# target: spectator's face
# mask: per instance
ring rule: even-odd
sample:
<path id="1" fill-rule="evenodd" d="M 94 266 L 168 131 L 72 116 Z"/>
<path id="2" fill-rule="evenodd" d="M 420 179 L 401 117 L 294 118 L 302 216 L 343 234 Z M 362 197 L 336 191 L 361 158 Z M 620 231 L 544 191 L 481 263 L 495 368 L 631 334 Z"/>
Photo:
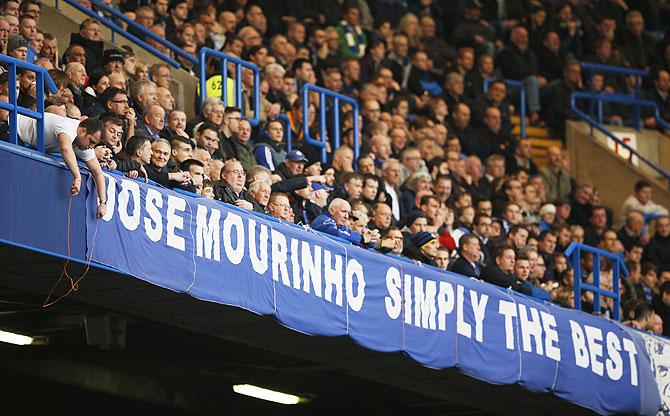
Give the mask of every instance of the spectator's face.
<path id="1" fill-rule="evenodd" d="M 12 15 L 7 15 L 6 18 L 7 23 L 8 21 L 9 27 L 9 34 L 12 35 L 18 35 L 19 33 L 19 22 L 18 18 Z"/>
<path id="2" fill-rule="evenodd" d="M 571 64 L 566 68 L 565 75 L 566 82 L 574 87 L 578 85 L 581 78 L 581 67 L 577 64 Z"/>
<path id="3" fill-rule="evenodd" d="M 285 163 L 289 172 L 292 176 L 296 176 L 302 174 L 304 170 L 305 162 L 303 161 L 292 161 L 287 159 L 286 158 Z"/>
<path id="4" fill-rule="evenodd" d="M 604 228 L 606 226 L 607 220 L 606 215 L 606 211 L 603 209 L 598 209 L 593 211 L 591 218 L 591 223 L 596 227 L 600 229 Z"/>
<path id="5" fill-rule="evenodd" d="M 151 162 L 151 158 L 153 153 L 152 148 L 150 141 L 147 140 L 140 148 L 138 151 L 138 156 L 140 160 L 143 165 L 149 164 Z"/>
<path id="6" fill-rule="evenodd" d="M 189 144 L 178 142 L 171 150 L 172 157 L 176 163 L 180 164 L 184 161 L 193 157 L 193 149 Z"/>
<path id="7" fill-rule="evenodd" d="M 375 172 L 375 167 L 373 159 L 369 157 L 365 157 L 365 158 L 360 159 L 358 164 L 359 172 L 363 174 L 369 173 L 370 174 L 374 174 Z"/>
<path id="8" fill-rule="evenodd" d="M 510 223 L 515 225 L 520 223 L 521 217 L 520 207 L 514 204 L 510 204 L 505 210 L 503 214 L 503 218 Z"/>
<path id="9" fill-rule="evenodd" d="M 246 174 L 240 162 L 235 161 L 226 163 L 223 173 L 223 177 L 226 181 L 236 192 L 240 192 L 243 188 L 245 183 Z"/>
<path id="10" fill-rule="evenodd" d="M 398 57 L 403 58 L 408 54 L 409 47 L 409 43 L 407 38 L 403 36 L 398 36 L 393 38 L 393 51 Z"/>
<path id="11" fill-rule="evenodd" d="M 388 205 L 384 204 L 380 204 L 375 210 L 375 214 L 373 218 L 375 223 L 379 228 L 383 229 L 388 228 L 391 224 L 392 217 L 392 213 L 391 209 Z"/>
<path id="12" fill-rule="evenodd" d="M 145 118 L 145 123 L 151 127 L 155 132 L 159 131 L 163 129 L 165 125 L 165 111 L 162 107 L 158 106 L 154 106 L 149 113 Z"/>
<path id="13" fill-rule="evenodd" d="M 358 179 L 352 179 L 343 185 L 350 198 L 360 198 L 363 190 L 363 185 L 362 180 Z"/>
<path id="14" fill-rule="evenodd" d="M 478 213 L 483 214 L 490 217 L 492 216 L 492 204 L 490 200 L 485 200 L 478 202 L 477 209 L 478 207 Z"/>
<path id="15" fill-rule="evenodd" d="M 267 133 L 271 140 L 279 144 L 283 139 L 284 133 L 283 124 L 279 122 L 272 122 L 267 128 Z"/>
<path id="16" fill-rule="evenodd" d="M 4 14 L 8 16 L 12 16 L 18 18 L 19 16 L 19 2 L 9 1 L 5 7 L 4 10 Z"/>
<path id="17" fill-rule="evenodd" d="M 128 100 L 126 94 L 120 93 L 111 99 L 107 104 L 110 111 L 117 115 L 122 116 L 128 107 Z"/>
<path id="18" fill-rule="evenodd" d="M 271 194 L 271 190 L 270 186 L 266 184 L 262 184 L 260 187 L 252 192 L 251 193 L 254 198 L 260 205 L 264 207 L 268 205 L 268 202 Z"/>
<path id="19" fill-rule="evenodd" d="M 477 233 L 483 237 L 488 238 L 490 235 L 490 231 L 491 219 L 487 217 L 481 217 L 478 224 L 476 226 L 475 230 Z"/>
<path id="20" fill-rule="evenodd" d="M 500 267 L 503 272 L 508 273 L 513 272 L 515 263 L 515 254 L 513 250 L 504 250 L 499 257 L 496 257 L 496 264 Z"/>
<path id="21" fill-rule="evenodd" d="M 30 3 L 27 7 L 24 13 L 25 16 L 29 16 L 35 20 L 38 23 L 41 15 L 41 10 L 39 5 Z"/>
<path id="22" fill-rule="evenodd" d="M 398 164 L 394 163 L 388 166 L 382 171 L 382 175 L 387 183 L 393 186 L 399 185 L 400 179 L 400 168 Z"/>
<path id="23" fill-rule="evenodd" d="M 464 51 L 459 58 L 459 64 L 464 70 L 469 71 L 474 67 L 474 62 L 475 62 L 473 53 L 469 51 Z"/>
<path id="24" fill-rule="evenodd" d="M 544 41 L 544 45 L 551 51 L 555 53 L 558 53 L 560 49 L 560 39 L 556 32 L 551 31 L 547 34 Z"/>
<path id="25" fill-rule="evenodd" d="M 70 80 L 75 86 L 80 87 L 85 86 L 87 74 L 84 66 L 80 64 L 73 64 L 72 68 L 68 73 Z"/>
<path id="26" fill-rule="evenodd" d="M 92 86 L 92 88 L 96 93 L 98 95 L 104 92 L 109 86 L 109 78 L 106 76 L 102 76 L 95 85 Z"/>
<path id="27" fill-rule="evenodd" d="M 0 42 L 5 43 L 7 42 L 9 34 L 10 27 L 8 22 L 6 20 L 2 20 L 1 22 L 0 20 Z"/>
<path id="28" fill-rule="evenodd" d="M 348 202 L 344 201 L 340 201 L 340 203 L 335 206 L 331 206 L 329 209 L 332 218 L 338 226 L 345 225 L 349 222 L 349 217 L 351 212 L 351 208 Z"/>
<path id="29" fill-rule="evenodd" d="M 378 190 L 378 181 L 377 181 L 373 179 L 366 179 L 365 182 L 362 193 L 363 197 L 369 200 L 375 200 Z"/>
<path id="30" fill-rule="evenodd" d="M 440 206 L 439 202 L 433 198 L 431 198 L 424 204 L 420 206 L 421 211 L 429 218 L 436 218 L 439 212 Z"/>
<path id="31" fill-rule="evenodd" d="M 152 79 L 157 85 L 159 87 L 169 88 L 171 79 L 171 73 L 169 68 L 165 67 L 159 67 L 156 72 Z"/>
<path id="32" fill-rule="evenodd" d="M 438 251 L 439 245 L 439 244 L 438 240 L 434 239 L 435 240 L 432 240 L 421 248 L 421 252 L 429 258 L 434 259 Z"/>
<path id="33" fill-rule="evenodd" d="M 175 17 L 180 20 L 186 20 L 188 16 L 189 9 L 188 8 L 188 4 L 186 3 L 180 3 L 174 8 L 172 10 L 171 14 Z"/>
<path id="34" fill-rule="evenodd" d="M 629 20 L 628 18 L 627 26 L 631 34 L 636 35 L 640 35 L 644 30 L 644 21 L 642 17 L 638 15 L 636 16 L 632 16 Z"/>
<path id="35" fill-rule="evenodd" d="M 512 234 L 509 236 L 512 243 L 516 248 L 520 248 L 526 245 L 528 237 L 528 231 L 525 229 L 519 229 L 516 233 Z"/>
<path id="36" fill-rule="evenodd" d="M 174 111 L 170 113 L 170 118 L 168 122 L 168 126 L 173 130 L 181 130 L 185 129 L 186 123 L 186 114 L 181 111 Z"/>
<path id="37" fill-rule="evenodd" d="M 655 80 L 654 83 L 657 89 L 663 92 L 667 92 L 670 91 L 670 75 L 667 71 L 663 70 L 658 72 L 658 80 Z"/>
<path id="38" fill-rule="evenodd" d="M 80 35 L 85 39 L 93 41 L 99 41 L 101 33 L 99 24 L 95 23 L 89 23 L 80 31 Z"/>
<path id="39" fill-rule="evenodd" d="M 29 89 L 35 84 L 36 80 L 36 76 L 34 72 L 30 71 L 26 71 L 23 75 L 19 75 L 19 85 L 20 91 L 25 92 L 23 93 L 28 93 Z"/>
<path id="40" fill-rule="evenodd" d="M 298 44 L 304 44 L 306 35 L 305 27 L 301 24 L 296 24 L 291 26 L 287 34 L 289 40 Z"/>
<path id="41" fill-rule="evenodd" d="M 203 181 L 204 177 L 204 167 L 200 166 L 194 164 L 190 166 L 189 167 L 189 172 L 191 176 L 193 185 L 197 188 L 201 186 L 202 186 Z"/>
<path id="42" fill-rule="evenodd" d="M 627 225 L 630 231 L 632 231 L 635 235 L 639 235 L 641 233 L 644 226 L 644 218 L 641 213 L 636 212 L 632 212 L 628 214 Z"/>
<path id="43" fill-rule="evenodd" d="M 37 33 L 37 26 L 35 20 L 31 18 L 27 18 L 23 17 L 20 22 L 19 33 L 25 38 L 30 42 Z"/>
<path id="44" fill-rule="evenodd" d="M 520 260 L 515 263 L 514 270 L 515 275 L 520 279 L 520 280 L 525 281 L 527 280 L 530 274 L 530 268 L 529 261 L 525 259 L 524 260 Z"/>
<path id="45" fill-rule="evenodd" d="M 464 82 L 463 78 L 459 77 L 454 77 L 446 86 L 449 91 L 454 94 L 458 96 L 459 96 L 463 95 L 464 91 Z M 469 111 L 468 114 L 469 116 Z"/>
<path id="46" fill-rule="evenodd" d="M 496 103 L 502 102 L 506 96 L 506 87 L 504 83 L 495 83 L 489 88 L 489 92 L 488 94 L 491 100 Z"/>
<path id="47" fill-rule="evenodd" d="M 360 13 L 359 9 L 352 7 L 347 10 L 347 11 L 344 15 L 344 19 L 347 23 L 349 25 L 353 26 L 357 26 L 359 23 Z"/>
<path id="48" fill-rule="evenodd" d="M 75 140 L 77 147 L 83 150 L 92 149 L 100 142 L 101 138 L 101 132 L 99 131 L 94 134 L 89 134 L 84 127 L 79 127 L 77 136 Z"/>
<path id="49" fill-rule="evenodd" d="M 109 81 L 109 85 L 110 87 L 114 87 L 122 90 L 122 91 L 126 91 L 126 79 L 124 75 L 120 73 L 110 73 L 108 76 Z"/>
<path id="50" fill-rule="evenodd" d="M 166 14 L 168 9 L 169 4 L 168 0 L 155 0 L 153 5 L 154 7 L 155 13 L 162 16 Z"/>
<path id="51" fill-rule="evenodd" d="M 480 244 L 478 239 L 474 239 L 466 243 L 461 246 L 461 251 L 469 258 L 474 260 L 474 261 L 478 260 L 480 251 Z"/>
<path id="52" fill-rule="evenodd" d="M 663 217 L 658 219 L 657 218 L 655 226 L 656 234 L 664 238 L 670 236 L 670 218 L 668 217 Z"/>
<path id="53" fill-rule="evenodd" d="M 576 228 L 571 231 L 571 240 L 579 243 L 583 243 L 584 239 L 584 230 L 580 227 L 581 228 Z"/>
<path id="54" fill-rule="evenodd" d="M 407 141 L 407 135 L 404 129 L 393 129 L 390 134 L 391 142 L 393 148 L 397 150 L 401 150 L 405 148 Z"/>
<path id="55" fill-rule="evenodd" d="M 288 213 L 291 209 L 288 198 L 284 196 L 276 196 L 273 201 L 267 204 L 268 210 L 273 217 L 288 221 L 290 217 Z"/>
<path id="56" fill-rule="evenodd" d="M 421 161 L 422 161 L 420 152 L 417 150 L 408 150 L 403 158 L 403 165 L 412 173 L 418 170 L 421 166 Z"/>
<path id="57" fill-rule="evenodd" d="M 556 248 L 557 238 L 556 236 L 550 234 L 546 234 L 544 239 L 539 242 L 539 248 L 546 253 L 551 254 L 555 251 Z"/>
<path id="58" fill-rule="evenodd" d="M 14 50 L 10 53 L 10 56 L 23 61 L 26 61 L 27 57 L 27 47 L 21 47 Z"/>
<path id="59" fill-rule="evenodd" d="M 157 88 L 157 97 L 159 105 L 167 112 L 171 111 L 174 107 L 174 99 L 169 89 L 161 87 Z"/>
<path id="60" fill-rule="evenodd" d="M 239 129 L 241 117 L 241 112 L 233 112 L 224 115 L 224 120 L 225 124 L 230 132 L 237 135 Z"/>
<path id="61" fill-rule="evenodd" d="M 153 11 L 146 9 L 145 9 L 137 13 L 135 21 L 144 27 L 148 29 L 151 28 L 154 24 L 154 20 L 155 16 Z"/>
<path id="62" fill-rule="evenodd" d="M 158 100 L 156 91 L 156 87 L 152 85 L 145 87 L 143 94 L 138 97 L 138 100 L 144 109 L 151 105 L 158 105 Z"/>
<path id="63" fill-rule="evenodd" d="M 248 120 L 241 120 L 238 127 L 238 133 L 237 137 L 239 141 L 246 144 L 250 139 L 251 135 L 251 126 Z"/>
<path id="64" fill-rule="evenodd" d="M 505 169 L 504 160 L 494 160 L 489 166 L 489 171 L 488 173 L 492 176 L 497 179 L 503 178 L 505 175 Z"/>
<path id="65" fill-rule="evenodd" d="M 430 67 L 430 63 L 427 54 L 423 52 L 419 52 L 414 55 L 413 64 L 415 67 L 419 69 L 424 71 L 428 71 Z"/>
<path id="66" fill-rule="evenodd" d="M 212 153 L 218 149 L 219 145 L 219 137 L 217 132 L 210 129 L 206 129 L 201 133 L 198 141 L 199 146 L 206 150 L 210 153 Z"/>
<path id="67" fill-rule="evenodd" d="M 347 77 L 350 81 L 357 82 L 360 80 L 361 70 L 360 64 L 356 61 L 350 61 L 347 65 L 345 71 L 345 77 Z"/>
<path id="68" fill-rule="evenodd" d="M 119 147 L 123 136 L 123 130 L 122 126 L 112 123 L 105 123 L 105 129 L 103 138 L 103 143 L 104 143 L 115 148 Z"/>
<path id="69" fill-rule="evenodd" d="M 458 104 L 456 110 L 453 115 L 454 123 L 460 128 L 464 128 L 469 124 L 470 120 L 470 110 L 467 106 Z"/>
<path id="70" fill-rule="evenodd" d="M 500 132 L 502 122 L 501 117 L 500 111 L 496 108 L 489 108 L 486 112 L 485 123 L 492 132 L 496 133 Z"/>
<path id="71" fill-rule="evenodd" d="M 166 166 L 170 157 L 171 152 L 171 148 L 169 144 L 164 142 L 154 142 L 152 146 L 151 164 L 160 169 Z"/>
<path id="72" fill-rule="evenodd" d="M 518 28 L 513 31 L 510 39 L 519 49 L 524 50 L 528 49 L 528 44 L 529 40 L 528 33 L 525 28 Z"/>

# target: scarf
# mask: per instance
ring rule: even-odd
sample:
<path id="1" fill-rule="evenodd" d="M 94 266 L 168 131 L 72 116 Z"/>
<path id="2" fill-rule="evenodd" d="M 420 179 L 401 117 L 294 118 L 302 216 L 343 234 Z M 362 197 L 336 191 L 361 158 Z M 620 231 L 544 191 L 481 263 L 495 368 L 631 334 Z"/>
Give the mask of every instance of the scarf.
<path id="1" fill-rule="evenodd" d="M 365 42 L 363 31 L 358 26 L 353 28 L 354 33 L 352 32 L 352 28 L 345 22 L 347 21 L 342 21 L 341 24 L 347 45 L 350 51 L 360 57 L 364 55 L 366 47 Z"/>

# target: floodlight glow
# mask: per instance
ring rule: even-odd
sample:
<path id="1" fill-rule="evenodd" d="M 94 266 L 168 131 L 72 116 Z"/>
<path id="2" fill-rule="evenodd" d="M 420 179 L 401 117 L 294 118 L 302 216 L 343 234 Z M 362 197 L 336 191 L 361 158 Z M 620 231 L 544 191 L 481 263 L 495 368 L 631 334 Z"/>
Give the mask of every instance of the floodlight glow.
<path id="1" fill-rule="evenodd" d="M 4 331 L 0 330 L 0 342 L 10 343 L 16 345 L 29 345 L 33 343 L 33 337 L 23 335 Z"/>
<path id="2" fill-rule="evenodd" d="M 271 390 L 248 384 L 233 385 L 233 391 L 240 394 L 256 398 L 287 405 L 292 405 L 300 403 L 300 397 L 293 395 L 279 392 Z"/>

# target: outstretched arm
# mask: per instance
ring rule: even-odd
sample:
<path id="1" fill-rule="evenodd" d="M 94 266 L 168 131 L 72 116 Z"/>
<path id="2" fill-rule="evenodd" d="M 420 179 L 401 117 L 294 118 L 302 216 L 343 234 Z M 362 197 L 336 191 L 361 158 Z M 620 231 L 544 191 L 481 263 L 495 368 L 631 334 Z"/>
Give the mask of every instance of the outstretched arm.
<path id="1" fill-rule="evenodd" d="M 72 139 L 67 133 L 60 133 L 58 136 L 59 143 L 63 159 L 66 165 L 73 175 L 73 182 L 70 190 L 72 196 L 76 196 L 79 192 L 81 188 L 81 175 L 72 145 Z"/>
<path id="2" fill-rule="evenodd" d="M 107 198 L 105 178 L 104 177 L 101 166 L 95 157 L 86 163 L 94 179 L 97 192 L 100 202 L 97 208 L 97 218 L 101 218 L 105 215 L 106 211 L 106 206 Z"/>

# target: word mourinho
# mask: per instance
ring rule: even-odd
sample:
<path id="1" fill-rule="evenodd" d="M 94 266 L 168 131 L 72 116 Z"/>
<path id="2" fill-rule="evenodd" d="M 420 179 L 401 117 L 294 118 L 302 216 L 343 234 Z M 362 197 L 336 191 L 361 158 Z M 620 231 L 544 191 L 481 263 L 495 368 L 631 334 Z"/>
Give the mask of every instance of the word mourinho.
<path id="1" fill-rule="evenodd" d="M 327 248 L 313 242 L 291 237 L 272 227 L 272 223 L 240 215 L 233 211 L 197 203 L 192 206 L 185 199 L 173 194 L 165 195 L 152 187 L 141 190 L 138 182 L 122 179 L 119 184 L 114 177 L 106 175 L 108 180 L 107 212 L 103 220 L 109 223 L 115 215 L 128 232 L 141 229 L 149 240 L 189 254 L 205 260 L 243 266 L 250 262 L 252 270 L 259 275 L 269 275 L 274 281 L 341 307 L 345 301 L 351 310 L 358 313 L 363 308 L 366 295 L 366 280 L 364 266 L 342 246 L 333 243 Z M 449 319 L 454 317 L 456 334 L 481 343 L 485 342 L 487 315 L 496 314 L 504 321 L 505 349 L 518 349 L 560 362 L 562 357 L 556 318 L 550 313 L 536 307 L 502 299 L 491 301 L 489 295 L 443 280 L 433 280 L 404 273 L 396 266 L 386 268 L 385 280 L 387 293 L 382 299 L 387 316 L 394 320 L 402 319 L 405 324 L 430 331 L 447 331 Z M 637 351 L 633 341 L 614 332 L 569 320 L 571 341 L 575 365 L 614 381 L 622 380 L 625 367 L 630 368 L 629 384 L 638 386 Z"/>

